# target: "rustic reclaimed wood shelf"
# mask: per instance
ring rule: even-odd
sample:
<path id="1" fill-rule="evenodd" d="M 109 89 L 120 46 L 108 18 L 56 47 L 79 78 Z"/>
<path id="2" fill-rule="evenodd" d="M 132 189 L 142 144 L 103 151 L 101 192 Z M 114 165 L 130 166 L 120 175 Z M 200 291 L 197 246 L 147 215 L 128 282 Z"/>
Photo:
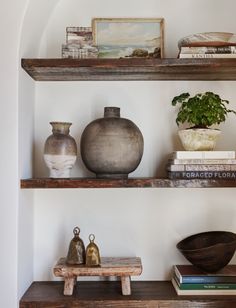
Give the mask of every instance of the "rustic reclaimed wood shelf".
<path id="1" fill-rule="evenodd" d="M 141 259 L 136 257 L 130 258 L 120 258 L 102 257 L 100 266 L 93 267 L 89 267 L 85 265 L 66 265 L 66 258 L 61 258 L 55 266 L 53 270 L 55 276 L 64 278 L 64 289 L 63 294 L 71 296 L 73 293 L 74 287 L 77 281 L 77 277 L 86 276 L 100 276 L 109 277 L 111 276 L 120 277 L 121 281 L 121 289 L 123 295 L 131 295 L 131 283 L 130 285 L 131 276 L 139 276 L 142 272 L 142 268 Z"/>
<path id="2" fill-rule="evenodd" d="M 202 179 L 182 180 L 184 179 L 176 180 L 172 180 L 164 178 L 140 178 L 118 179 L 107 179 L 85 178 L 56 179 L 48 178 L 33 178 L 29 179 L 21 179 L 21 188 L 26 189 L 35 189 L 40 188 L 44 189 L 49 188 L 211 188 L 218 187 L 216 188 L 225 187 L 236 187 L 236 180 L 222 180 L 218 179 L 216 180 Z"/>
<path id="3" fill-rule="evenodd" d="M 64 59 L 60 58 L 48 59 L 38 59 L 22 59 L 22 67 L 34 80 L 41 81 L 68 81 L 91 80 L 236 80 L 236 59 L 176 59 L 172 58 L 168 59 L 145 59 L 135 58 L 113 59 Z"/>
<path id="4" fill-rule="evenodd" d="M 76 286 L 72 296 L 63 296 L 63 289 L 64 285 L 63 282 L 34 282 L 29 288 L 21 299 L 19 308 L 49 308 L 56 307 L 61 308 L 65 307 L 76 308 L 80 307 L 87 308 L 110 308 L 114 307 L 119 308 L 152 308 L 156 307 L 175 308 L 236 308 L 236 296 L 177 296 L 172 284 L 168 281 L 132 281 L 132 295 L 128 296 L 122 296 L 119 282 L 99 282 L 80 282 Z"/>

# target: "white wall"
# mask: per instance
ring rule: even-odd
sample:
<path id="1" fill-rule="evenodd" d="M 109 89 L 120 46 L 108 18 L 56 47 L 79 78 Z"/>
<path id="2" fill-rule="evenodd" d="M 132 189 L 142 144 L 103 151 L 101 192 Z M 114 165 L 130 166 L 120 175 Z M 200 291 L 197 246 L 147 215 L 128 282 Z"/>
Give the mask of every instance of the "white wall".
<path id="1" fill-rule="evenodd" d="M 1 69 L 0 78 L 1 108 L 0 119 L 1 158 L 0 163 L 1 177 L 0 181 L 1 209 L 0 222 L 1 244 L 1 253 L 0 257 L 1 269 L 0 292 L 1 306 L 9 308 L 17 307 L 17 281 L 18 277 L 17 273 L 18 243 L 18 200 L 19 186 L 18 163 L 18 81 L 19 61 L 18 57 L 21 27 L 26 1 L 22 0 L 16 1 L 1 1 L 0 20 L 1 51 L 0 64 Z"/>
<path id="2" fill-rule="evenodd" d="M 34 134 L 34 114 L 35 92 L 35 82 L 20 67 L 19 74 L 19 106 L 18 110 L 19 124 L 18 130 L 19 134 L 19 174 L 20 178 L 28 178 L 32 177 L 33 171 Z M 29 286 L 33 280 L 33 268 L 34 258 L 33 247 L 34 239 L 33 228 L 34 190 L 20 190 L 19 197 L 18 222 L 18 276 L 17 280 L 18 284 L 18 297 L 20 297 Z M 21 36 L 19 44 L 19 60 L 23 58 L 38 57 L 39 46 L 43 30 L 54 7 L 57 1 L 53 0 L 46 0 L 40 1 L 32 0 L 27 2 L 29 3 L 25 12 L 21 32 Z"/>
<path id="3" fill-rule="evenodd" d="M 59 257 L 66 256 L 70 240 L 73 236 L 72 231 L 73 227 L 77 225 L 81 228 L 81 236 L 87 246 L 89 233 L 94 233 L 102 256 L 141 256 L 143 265 L 143 272 L 141 276 L 133 279 L 152 280 L 160 280 L 170 278 L 170 271 L 173 264 L 188 263 L 177 251 L 175 246 L 178 241 L 187 235 L 209 230 L 224 230 L 235 231 L 235 189 L 226 189 L 227 201 L 222 189 L 109 189 L 85 190 L 65 189 L 67 190 L 48 191 L 37 190 L 35 194 L 35 265 L 34 280 L 53 280 L 52 267 Z"/>
<path id="4" fill-rule="evenodd" d="M 34 280 L 54 279 L 51 269 L 58 258 L 66 255 L 73 227 L 77 225 L 81 226 L 81 235 L 87 245 L 89 232 L 95 234 L 103 256 L 141 256 L 145 270 L 139 279 L 163 279 L 168 278 L 172 264 L 188 262 L 176 251 L 175 244 L 181 239 L 191 234 L 208 230 L 236 230 L 234 201 L 236 196 L 236 189 L 99 189 L 77 190 L 36 190 L 34 198 Z M 230 100 L 232 108 L 236 108 L 235 82 L 171 81 L 140 82 L 40 82 L 36 84 L 35 114 L 35 157 L 34 170 L 35 176 L 47 176 L 48 172 L 42 159 L 44 142 L 51 131 L 49 120 L 72 121 L 71 134 L 79 144 L 81 134 L 86 124 L 103 114 L 103 107 L 110 105 L 121 107 L 122 116 L 133 120 L 140 128 L 144 136 L 145 147 L 143 159 L 139 167 L 131 176 L 164 176 L 164 165 L 170 152 L 180 148 L 175 121 L 175 111 L 170 102 L 174 96 L 184 91 L 194 93 L 208 90 L 217 92 L 223 97 Z M 91 17 L 165 17 L 165 36 L 166 56 L 173 57 L 177 55 L 177 40 L 189 34 L 206 31 L 223 31 L 234 32 L 236 24 L 234 13 L 236 6 L 234 1 L 216 1 L 186 0 L 177 2 L 172 0 L 139 2 L 131 0 L 111 1 L 102 0 L 70 1 L 63 0 L 58 3 L 45 29 L 41 43 L 41 56 L 50 57 L 60 56 L 61 44 L 65 42 L 65 26 L 90 26 Z M 223 136 L 218 144 L 218 149 L 236 149 L 234 134 L 236 127 L 236 119 L 231 115 L 227 122 L 221 125 Z M 72 173 L 73 176 L 86 176 L 91 174 L 85 169 L 79 155 L 78 161 Z"/>
<path id="5" fill-rule="evenodd" d="M 208 0 L 207 2 L 203 0 L 183 0 L 179 1 L 171 0 L 148 0 L 144 2 L 135 0 L 123 0 L 119 1 L 111 0 L 79 0 L 81 1 L 73 0 L 68 1 L 63 0 L 59 1 L 50 21 L 48 26 L 45 30 L 44 37 L 42 41 L 42 54 L 52 57 L 61 56 L 61 43 L 65 42 L 65 30 L 67 26 L 90 26 L 92 17 L 163 17 L 165 20 L 165 41 L 166 57 L 176 56 L 177 52 L 177 43 L 178 39 L 190 34 L 201 32 L 211 31 L 234 32 L 235 28 L 235 14 L 234 16 L 235 2 L 232 0 L 225 0 L 224 3 L 220 0 Z"/>

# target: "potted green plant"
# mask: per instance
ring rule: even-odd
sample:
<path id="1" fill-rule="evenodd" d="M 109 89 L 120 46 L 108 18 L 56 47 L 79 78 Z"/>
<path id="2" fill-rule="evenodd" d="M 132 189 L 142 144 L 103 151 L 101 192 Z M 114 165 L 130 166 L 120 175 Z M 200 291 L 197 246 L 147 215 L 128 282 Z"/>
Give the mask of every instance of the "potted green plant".
<path id="1" fill-rule="evenodd" d="M 176 120 L 177 125 L 188 123 L 187 124 L 191 127 L 187 129 L 181 129 L 178 133 L 182 144 L 185 150 L 213 150 L 216 142 L 221 132 L 219 129 L 211 128 L 212 125 L 218 125 L 226 120 L 228 113 L 232 113 L 236 114 L 234 110 L 227 108 L 228 100 L 221 99 L 220 96 L 212 92 L 207 92 L 194 95 L 196 96 L 191 97 L 189 93 L 183 93 L 178 96 L 175 96 L 172 101 L 172 106 L 180 105 Z"/>

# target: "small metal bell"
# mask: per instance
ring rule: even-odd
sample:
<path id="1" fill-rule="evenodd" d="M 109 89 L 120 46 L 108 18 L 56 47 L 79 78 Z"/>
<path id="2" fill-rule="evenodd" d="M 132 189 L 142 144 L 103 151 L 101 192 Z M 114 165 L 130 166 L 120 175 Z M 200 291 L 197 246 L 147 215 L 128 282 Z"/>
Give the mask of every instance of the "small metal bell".
<path id="1" fill-rule="evenodd" d="M 83 242 L 81 238 L 79 237 L 80 229 L 79 227 L 75 227 L 73 230 L 74 236 L 70 243 L 68 252 L 66 260 L 66 263 L 72 265 L 80 264 L 84 264 L 85 262 L 85 247 Z"/>
<path id="2" fill-rule="evenodd" d="M 90 242 L 87 247 L 86 250 L 86 266 L 99 266 L 101 263 L 100 255 L 98 246 L 94 243 L 95 238 L 94 234 L 90 234 L 89 237 Z"/>

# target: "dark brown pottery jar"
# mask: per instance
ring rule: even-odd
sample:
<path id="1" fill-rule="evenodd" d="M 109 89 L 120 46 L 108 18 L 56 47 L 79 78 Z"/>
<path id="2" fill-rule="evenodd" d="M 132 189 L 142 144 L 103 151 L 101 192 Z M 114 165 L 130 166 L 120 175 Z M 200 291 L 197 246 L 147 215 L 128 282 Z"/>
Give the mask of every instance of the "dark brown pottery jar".
<path id="1" fill-rule="evenodd" d="M 143 153 L 143 137 L 141 132 L 137 126 L 132 121 L 120 117 L 120 108 L 114 107 L 104 107 L 104 118 L 100 118 L 93 121 L 89 124 L 87 126 L 84 130 L 81 137 L 81 156 L 86 167 L 91 171 L 95 173 L 98 178 L 127 178 L 129 173 L 133 172 L 138 166 L 141 160 Z"/>
<path id="2" fill-rule="evenodd" d="M 69 129 L 72 123 L 64 122 L 49 122 L 52 126 L 52 130 L 53 134 L 48 137 L 45 143 L 44 150 L 44 159 L 46 164 L 50 171 L 50 178 L 70 178 L 70 172 L 72 168 L 75 163 L 77 155 L 77 148 L 75 140 L 69 134 Z"/>

